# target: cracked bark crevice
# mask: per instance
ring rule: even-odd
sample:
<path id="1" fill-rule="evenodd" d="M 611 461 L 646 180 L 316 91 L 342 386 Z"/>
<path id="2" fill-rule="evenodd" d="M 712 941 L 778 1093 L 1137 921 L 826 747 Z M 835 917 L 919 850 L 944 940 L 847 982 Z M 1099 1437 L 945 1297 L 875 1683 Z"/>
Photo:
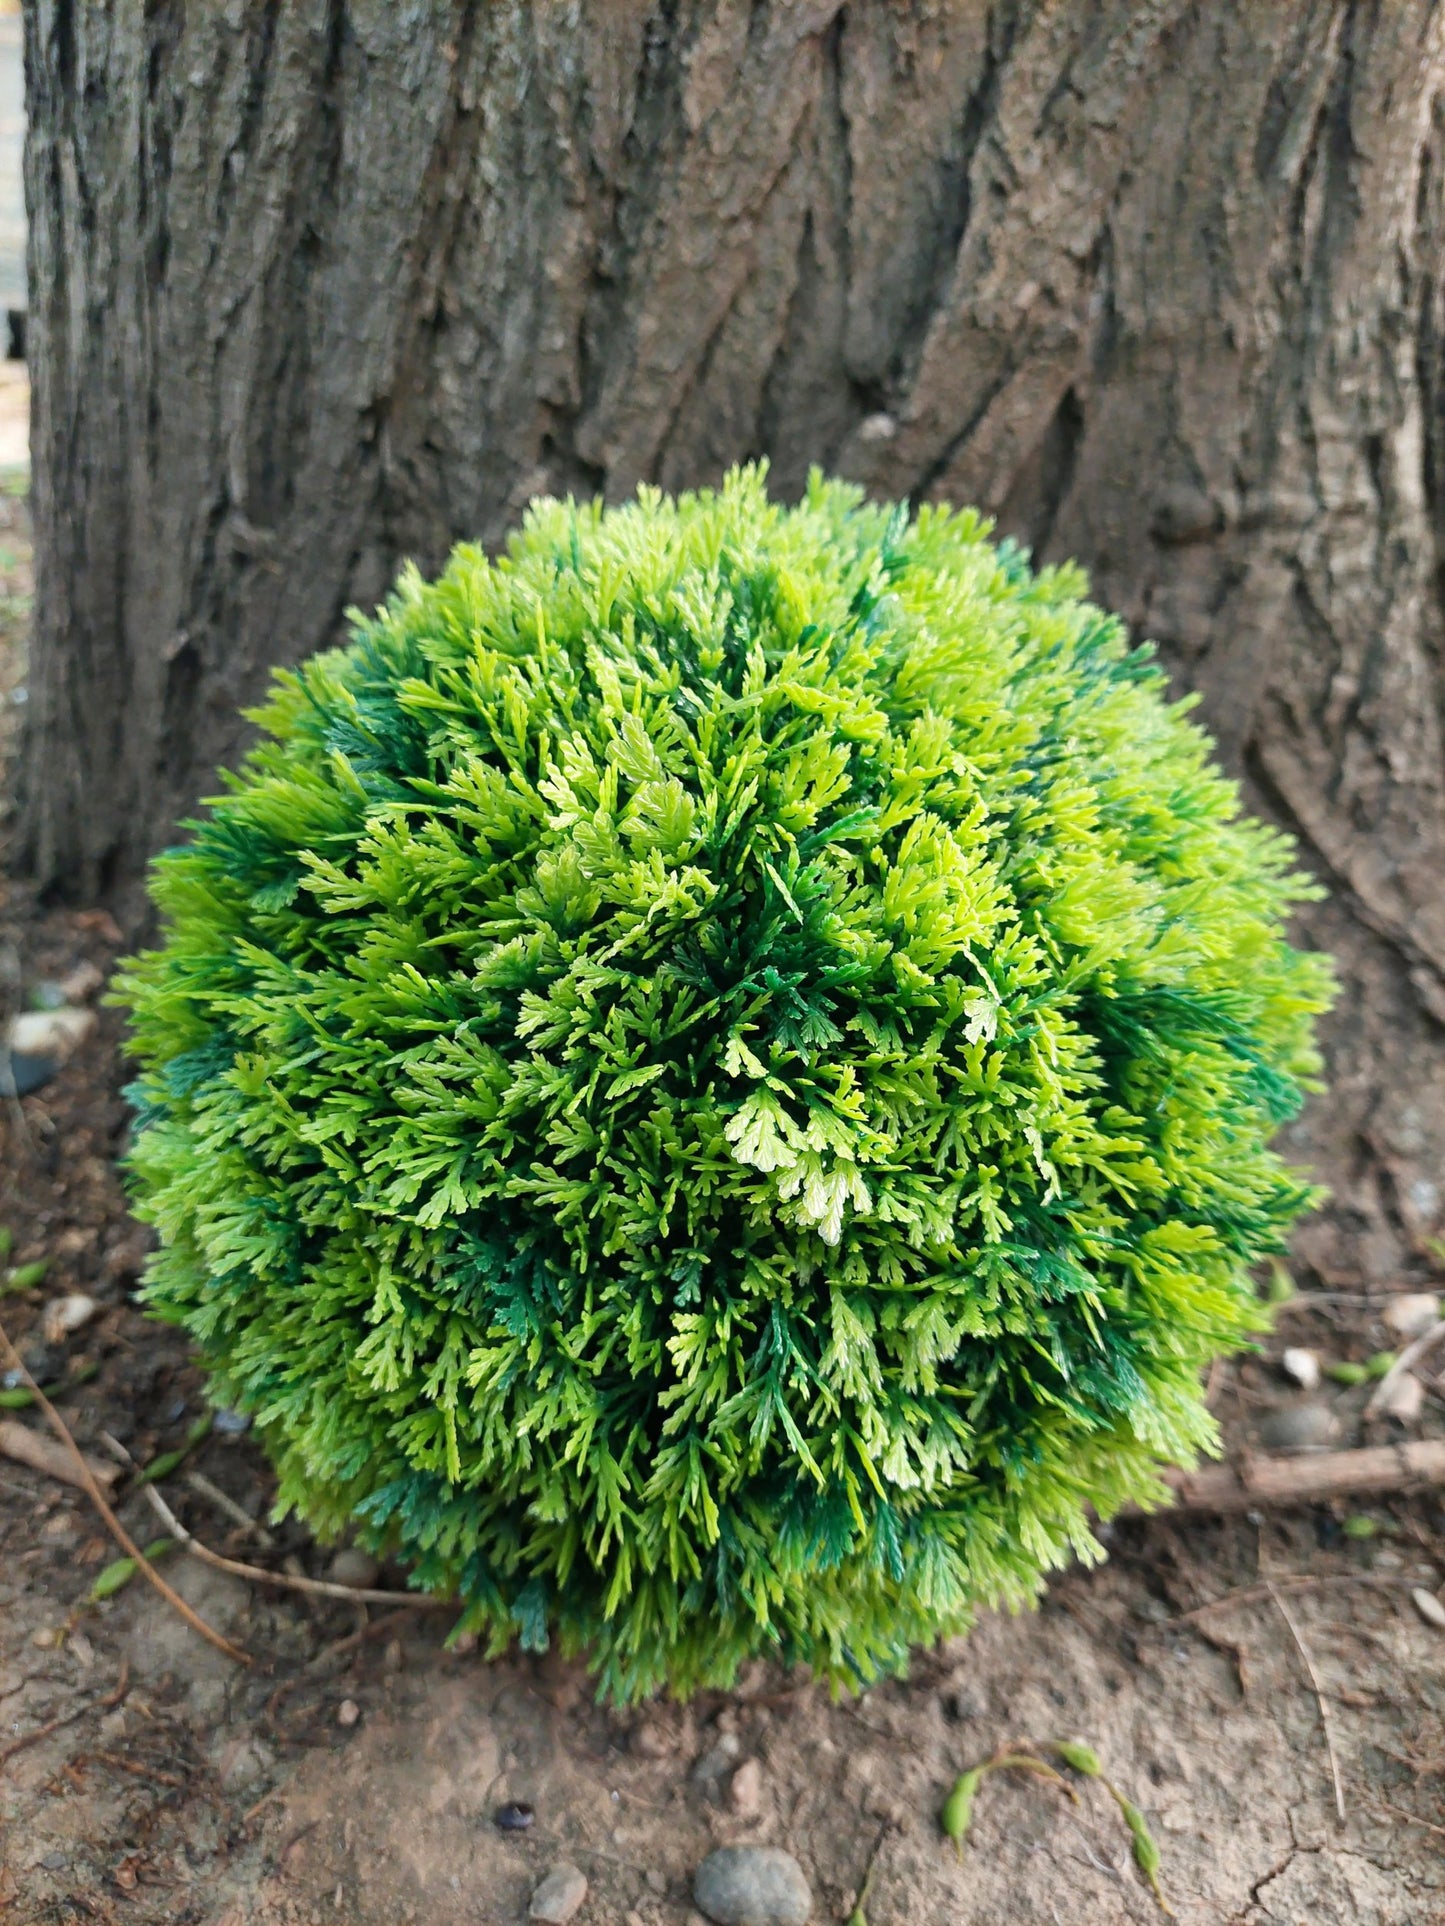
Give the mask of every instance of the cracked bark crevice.
<path id="1" fill-rule="evenodd" d="M 583 0 L 569 10 L 445 0 L 266 0 L 255 8 L 93 8 L 36 0 L 25 9 L 37 596 L 17 850 L 47 892 L 134 907 L 142 865 L 244 740 L 234 712 L 260 695 L 270 666 L 335 641 L 345 605 L 378 596 L 403 555 L 433 568 L 459 537 L 497 545 L 534 489 L 624 492 L 644 473 L 688 486 L 760 452 L 789 492 L 815 460 L 881 495 L 973 499 L 1048 560 L 1078 556 L 1101 598 L 1151 634 L 1264 811 L 1303 830 L 1333 900 L 1302 912 L 1300 931 L 1336 951 L 1346 992 L 1325 1031 L 1333 1093 L 1287 1142 L 1338 1194 L 1296 1248 L 1323 1275 L 1393 1279 L 1424 1271 L 1426 1240 L 1445 1228 L 1445 265 L 1445 15 L 1429 0 L 1367 10 L 1350 0 L 1054 7 L 821 0 L 756 10 L 719 0 Z"/>

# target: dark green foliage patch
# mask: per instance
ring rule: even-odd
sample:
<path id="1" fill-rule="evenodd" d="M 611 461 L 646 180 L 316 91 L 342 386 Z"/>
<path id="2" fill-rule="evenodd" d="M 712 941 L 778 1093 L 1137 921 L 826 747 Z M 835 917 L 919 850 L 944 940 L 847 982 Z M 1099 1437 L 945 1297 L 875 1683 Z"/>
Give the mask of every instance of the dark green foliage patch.
<path id="1" fill-rule="evenodd" d="M 154 877 L 165 937 L 124 976 L 141 1074 L 133 1168 L 142 1212 L 161 1232 L 145 1298 L 196 1337 L 219 1397 L 254 1414 L 280 1469 L 282 1504 L 404 1559 L 491 1640 L 586 1651 L 610 1694 L 723 1682 L 760 1651 L 853 1683 L 900 1665 L 910 1644 L 964 1628 L 981 1601 L 1023 1602 L 1062 1558 L 1097 1555 L 1086 1514 L 1157 1496 L 1156 1468 L 1212 1446 L 1199 1371 L 1260 1326 L 1248 1266 L 1277 1249 L 1311 1192 L 1267 1147 L 1316 1067 L 1310 1024 L 1329 996 L 1327 966 L 1283 942 L 1282 920 L 1305 891 L 1277 834 L 1248 819 L 1152 664 L 1065 568 L 1034 574 L 971 513 L 887 511 L 822 480 L 785 511 L 750 470 L 716 493 L 602 509 L 542 501 L 499 563 L 463 547 L 434 585 L 411 573 L 348 646 L 277 678 L 260 745 Z"/>

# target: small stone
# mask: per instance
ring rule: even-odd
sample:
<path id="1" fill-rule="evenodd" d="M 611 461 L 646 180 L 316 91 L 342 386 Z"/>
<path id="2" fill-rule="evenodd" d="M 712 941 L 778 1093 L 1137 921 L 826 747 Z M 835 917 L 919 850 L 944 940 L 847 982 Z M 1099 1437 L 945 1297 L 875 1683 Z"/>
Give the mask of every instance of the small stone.
<path id="1" fill-rule="evenodd" d="M 57 1058 L 45 1055 L 26 1053 L 12 1049 L 10 1055 L 10 1067 L 16 1096 L 22 1097 L 33 1093 L 52 1081 L 61 1066 Z"/>
<path id="2" fill-rule="evenodd" d="M 692 1768 L 691 1777 L 695 1783 L 702 1785 L 711 1784 L 723 1778 L 738 1760 L 741 1753 L 741 1744 L 736 1735 L 726 1731 L 712 1747 L 697 1760 Z"/>
<path id="3" fill-rule="evenodd" d="M 337 1713 L 338 1724 L 345 1728 L 355 1727 L 361 1716 L 360 1708 L 354 1700 L 349 1698 L 342 1701 Z"/>
<path id="4" fill-rule="evenodd" d="M 860 424 L 857 431 L 860 441 L 867 443 L 878 443 L 890 440 L 897 434 L 898 426 L 896 418 L 886 411 L 880 411 L 865 418 Z"/>
<path id="5" fill-rule="evenodd" d="M 562 1862 L 552 1868 L 534 1891 L 528 1910 L 528 1919 L 546 1922 L 551 1926 L 562 1926 L 573 1918 L 585 1901 L 589 1884 L 584 1874 L 574 1864 Z"/>
<path id="6" fill-rule="evenodd" d="M 1411 1598 L 1421 1618 L 1436 1629 L 1445 1629 L 1445 1605 L 1434 1593 L 1417 1586 L 1411 1593 Z"/>
<path id="7" fill-rule="evenodd" d="M 260 1742 L 248 1737 L 229 1742 L 222 1751 L 217 1762 L 217 1775 L 223 1790 L 229 1792 L 241 1791 L 261 1780 L 274 1764 L 274 1755 Z"/>
<path id="8" fill-rule="evenodd" d="M 243 1435 L 250 1427 L 251 1420 L 248 1415 L 221 1408 L 215 1411 L 213 1417 L 213 1431 L 221 1437 L 231 1437 Z"/>
<path id="9" fill-rule="evenodd" d="M 49 1343 L 59 1345 L 68 1336 L 84 1328 L 97 1314 L 100 1308 L 95 1299 L 83 1293 L 72 1293 L 51 1302 L 46 1308 L 42 1321 L 42 1332 Z"/>
<path id="10" fill-rule="evenodd" d="M 1319 1449 L 1327 1445 L 1336 1435 L 1337 1423 L 1333 1413 L 1324 1405 L 1310 1402 L 1281 1407 L 1267 1414 L 1260 1423 L 1259 1434 L 1262 1443 L 1274 1450 L 1298 1450 Z"/>
<path id="11" fill-rule="evenodd" d="M 379 1573 L 379 1562 L 368 1552 L 356 1547 L 345 1547 L 337 1552 L 330 1562 L 328 1576 L 331 1582 L 353 1589 L 368 1589 L 374 1586 Z"/>
<path id="12" fill-rule="evenodd" d="M 53 987 L 58 991 L 63 1004 L 78 1005 L 86 1003 L 102 987 L 105 980 L 103 972 L 91 962 L 83 962 Z"/>
<path id="13" fill-rule="evenodd" d="M 1421 1335 L 1436 1323 L 1440 1316 L 1440 1301 L 1437 1293 L 1400 1293 L 1390 1299 L 1382 1314 L 1383 1323 L 1400 1337 L 1410 1338 Z"/>
<path id="14" fill-rule="evenodd" d="M 1312 1390 L 1318 1387 L 1321 1375 L 1319 1362 L 1314 1352 L 1304 1347 L 1292 1347 L 1285 1350 L 1281 1362 L 1284 1373 L 1303 1389 Z"/>
<path id="15" fill-rule="evenodd" d="M 33 1634 L 30 1642 L 35 1647 L 42 1650 L 55 1649 L 63 1643 L 63 1632 L 52 1628 L 41 1628 Z"/>
<path id="16" fill-rule="evenodd" d="M 981 1718 L 985 1715 L 987 1708 L 983 1695 L 978 1688 L 972 1685 L 961 1685 L 944 1692 L 942 1699 L 942 1706 L 946 1716 L 959 1722 Z"/>
<path id="17" fill-rule="evenodd" d="M 63 1351 L 54 1345 L 45 1341 L 41 1334 L 34 1334 L 20 1346 L 20 1356 L 25 1369 L 36 1382 L 42 1385 L 53 1381 L 61 1374 L 66 1361 Z"/>
<path id="18" fill-rule="evenodd" d="M 41 1855 L 39 1865 L 47 1871 L 65 1871 L 70 1863 L 68 1857 L 63 1851 L 54 1850 Z"/>
<path id="19" fill-rule="evenodd" d="M 495 1823 L 501 1831 L 516 1832 L 528 1830 L 533 1826 L 535 1819 L 535 1810 L 531 1805 L 523 1802 L 510 1802 L 500 1807 L 494 1816 Z"/>
<path id="20" fill-rule="evenodd" d="M 743 1820 L 754 1820 L 761 1810 L 763 1793 L 763 1778 L 761 1764 L 757 1758 L 748 1758 L 736 1769 L 729 1784 L 728 1801 L 733 1812 Z"/>
<path id="21" fill-rule="evenodd" d="M 648 1720 L 639 1725 L 631 1734 L 629 1744 L 630 1750 L 638 1756 L 649 1760 L 659 1760 L 671 1756 L 677 1748 L 677 1737 L 667 1726 L 658 1721 Z"/>
<path id="22" fill-rule="evenodd" d="M 812 1911 L 812 1894 L 799 1862 L 788 1852 L 771 1847 L 732 1846 L 713 1851 L 701 1864 L 694 1878 L 694 1898 L 700 1910 L 717 1926 L 806 1926 Z"/>
<path id="23" fill-rule="evenodd" d="M 96 1013 L 87 1009 L 61 1009 L 26 1012 L 14 1018 L 8 1032 L 9 1049 L 14 1053 L 31 1057 L 49 1058 L 63 1064 L 96 1025 Z"/>
<path id="24" fill-rule="evenodd" d="M 1406 1371 L 1394 1380 L 1386 1391 L 1377 1408 L 1380 1414 L 1394 1418 L 1403 1423 L 1412 1423 L 1420 1417 L 1424 1401 L 1424 1386 L 1411 1372 Z"/>

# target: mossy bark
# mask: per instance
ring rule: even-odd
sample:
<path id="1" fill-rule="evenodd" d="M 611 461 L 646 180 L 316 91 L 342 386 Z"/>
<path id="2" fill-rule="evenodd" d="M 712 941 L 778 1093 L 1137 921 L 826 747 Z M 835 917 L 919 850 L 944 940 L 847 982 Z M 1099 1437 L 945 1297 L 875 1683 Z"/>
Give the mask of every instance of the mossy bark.
<path id="1" fill-rule="evenodd" d="M 816 460 L 881 494 L 977 501 L 1045 558 L 1078 554 L 1105 600 L 1154 637 L 1262 808 L 1292 828 L 1333 893 L 1303 932 L 1340 956 L 1347 991 L 1328 1034 L 1334 1092 L 1301 1125 L 1295 1146 L 1336 1188 L 1336 1203 L 1299 1246 L 1327 1277 L 1388 1278 L 1414 1266 L 1441 1223 L 1445 1137 L 1445 767 L 1441 723 L 1441 537 L 1445 522 L 1445 16 L 1428 0 L 1249 0 L 943 5 L 515 0 L 26 0 L 38 603 L 17 850 L 47 889 L 126 903 L 145 860 L 240 744 L 235 709 L 260 694 L 268 669 L 336 638 L 348 603 L 376 600 L 405 555 L 432 567 L 459 536 L 497 542 L 536 490 L 627 493 L 642 479 L 682 487 L 764 452 L 785 494 Z"/>

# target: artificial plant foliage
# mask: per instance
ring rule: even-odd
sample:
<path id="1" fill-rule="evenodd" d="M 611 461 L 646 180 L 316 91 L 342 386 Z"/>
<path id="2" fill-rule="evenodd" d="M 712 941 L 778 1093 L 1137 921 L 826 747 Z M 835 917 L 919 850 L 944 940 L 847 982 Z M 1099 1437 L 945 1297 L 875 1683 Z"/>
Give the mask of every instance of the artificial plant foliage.
<path id="1" fill-rule="evenodd" d="M 647 489 L 622 509 L 539 501 L 500 561 L 464 546 L 434 584 L 411 572 L 348 646 L 277 677 L 256 750 L 153 877 L 165 935 L 123 975 L 141 1073 L 132 1163 L 141 1213 L 160 1230 L 145 1299 L 197 1339 L 217 1396 L 252 1413 L 279 1466 L 281 1505 L 410 1562 L 417 1585 L 459 1597 L 467 1629 L 589 1654 L 603 1690 L 620 1697 L 729 1681 L 746 1656 L 772 1653 L 847 1684 L 899 1666 L 911 1644 L 965 1628 L 980 1602 L 1025 1602 L 1052 1564 L 1097 1553 L 1088 1516 L 1158 1497 L 1156 1469 L 1214 1444 L 1199 1371 L 1260 1327 L 1248 1266 L 1277 1249 L 1312 1192 L 1267 1147 L 1316 1068 L 1310 1025 L 1329 997 L 1325 962 L 1285 943 L 1281 924 L 1305 889 L 1278 834 L 1249 819 L 1153 664 L 1067 567 L 1034 572 L 973 513 L 888 510 L 821 478 L 788 510 L 746 469 L 715 492 L 670 499 Z"/>

